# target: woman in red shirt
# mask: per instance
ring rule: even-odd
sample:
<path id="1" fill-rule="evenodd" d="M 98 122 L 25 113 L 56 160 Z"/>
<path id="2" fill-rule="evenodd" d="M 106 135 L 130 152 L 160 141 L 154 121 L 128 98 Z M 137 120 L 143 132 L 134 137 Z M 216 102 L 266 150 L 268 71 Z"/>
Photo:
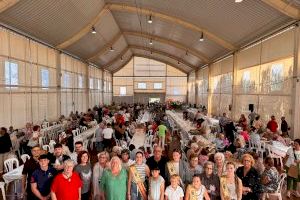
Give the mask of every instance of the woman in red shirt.
<path id="1" fill-rule="evenodd" d="M 55 177 L 51 187 L 51 199 L 54 200 L 76 200 L 80 199 L 81 195 L 81 191 L 82 183 L 80 178 L 78 174 L 74 172 L 73 173 L 74 163 L 72 160 L 66 160 L 64 163 L 64 171 L 60 174 Z"/>

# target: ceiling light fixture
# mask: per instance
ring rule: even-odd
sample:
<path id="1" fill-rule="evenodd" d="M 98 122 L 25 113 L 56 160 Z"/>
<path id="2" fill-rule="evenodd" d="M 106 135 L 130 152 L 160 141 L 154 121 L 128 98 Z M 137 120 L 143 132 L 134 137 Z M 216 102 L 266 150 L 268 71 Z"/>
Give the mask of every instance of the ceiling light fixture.
<path id="1" fill-rule="evenodd" d="M 112 46 L 110 48 L 110 52 L 113 52 L 114 50 Z"/>
<path id="2" fill-rule="evenodd" d="M 153 45 L 153 42 L 151 38 L 149 44 L 152 45 Z"/>
<path id="3" fill-rule="evenodd" d="M 96 34 L 96 30 L 94 26 L 92 26 L 92 31 L 91 32 L 92 34 Z"/>
<path id="4" fill-rule="evenodd" d="M 202 31 L 201 34 L 199 41 L 202 42 L 204 41 L 204 36 Z"/>
<path id="5" fill-rule="evenodd" d="M 152 16 L 151 13 L 148 19 L 148 23 L 151 24 L 153 23 L 152 18 Z"/>
<path id="6" fill-rule="evenodd" d="M 123 61 L 123 57 L 121 55 L 121 61 Z"/>
<path id="7" fill-rule="evenodd" d="M 240 3 L 244 0 L 235 0 L 235 3 Z"/>

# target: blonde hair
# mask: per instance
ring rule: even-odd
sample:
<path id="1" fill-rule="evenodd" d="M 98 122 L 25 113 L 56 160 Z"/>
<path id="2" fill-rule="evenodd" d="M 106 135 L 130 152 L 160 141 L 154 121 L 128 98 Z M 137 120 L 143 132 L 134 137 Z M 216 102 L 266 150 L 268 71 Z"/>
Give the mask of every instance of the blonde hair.
<path id="1" fill-rule="evenodd" d="M 248 154 L 243 154 L 241 159 L 242 163 L 245 158 L 249 158 L 251 162 L 251 166 L 253 166 L 255 163 L 255 161 L 252 155 Z"/>
<path id="2" fill-rule="evenodd" d="M 170 180 L 174 179 L 178 181 L 179 184 L 180 176 L 176 174 L 175 174 L 171 176 L 170 179 Z"/>
<path id="3" fill-rule="evenodd" d="M 119 157 L 115 156 L 114 155 L 111 159 L 110 163 L 111 163 L 114 161 L 116 161 L 118 164 L 119 171 L 121 171 L 122 167 L 122 163 Z M 110 168 L 111 168 L 111 164 L 110 164 Z"/>

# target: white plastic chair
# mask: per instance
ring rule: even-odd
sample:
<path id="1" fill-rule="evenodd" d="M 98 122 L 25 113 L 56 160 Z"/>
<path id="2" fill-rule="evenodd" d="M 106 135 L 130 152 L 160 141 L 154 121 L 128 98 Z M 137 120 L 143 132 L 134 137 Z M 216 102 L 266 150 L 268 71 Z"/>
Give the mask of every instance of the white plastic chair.
<path id="1" fill-rule="evenodd" d="M 48 152 L 53 153 L 54 151 L 54 145 L 57 143 L 53 140 L 50 140 L 49 144 L 50 148 L 50 151 Z"/>
<path id="2" fill-rule="evenodd" d="M 47 139 L 44 137 L 39 137 L 39 144 L 41 147 L 46 144 L 47 144 Z"/>
<path id="3" fill-rule="evenodd" d="M 24 165 L 26 161 L 30 159 L 30 156 L 28 154 L 24 154 L 20 156 L 22 161 L 23 161 Z"/>
<path id="4" fill-rule="evenodd" d="M 81 133 L 87 130 L 87 127 L 86 126 L 82 126 L 81 129 Z"/>
<path id="5" fill-rule="evenodd" d="M 84 140 L 83 142 L 83 146 L 84 150 L 86 150 L 87 152 L 88 148 L 88 140 Z"/>
<path id="6" fill-rule="evenodd" d="M 4 182 L 0 182 L 0 188 L 2 192 L 2 194 L 3 200 L 6 200 L 5 187 L 5 183 Z"/>
<path id="7" fill-rule="evenodd" d="M 73 137 L 75 137 L 79 135 L 79 134 L 78 130 L 72 130 Z"/>
<path id="8" fill-rule="evenodd" d="M 43 144 L 42 149 L 48 152 L 50 152 L 50 146 L 48 145 L 44 145 Z"/>
<path id="9" fill-rule="evenodd" d="M 6 170 L 6 172 L 10 172 L 10 171 L 14 170 L 14 169 L 19 167 L 19 162 L 17 158 L 10 158 L 4 161 L 5 172 Z M 14 191 L 16 194 L 16 181 L 14 181 Z M 2 191 L 2 188 L 1 189 Z"/>
<path id="10" fill-rule="evenodd" d="M 282 193 L 283 189 L 284 182 L 287 176 L 286 173 L 282 173 L 280 176 L 280 178 L 279 182 L 278 187 L 275 193 L 265 193 L 263 194 L 263 198 L 261 199 L 265 200 L 267 197 L 267 199 L 271 196 L 277 197 L 278 200 L 282 200 L 282 196 L 281 191 Z"/>
<path id="11" fill-rule="evenodd" d="M 17 168 L 19 167 L 19 162 L 17 158 L 10 158 L 4 161 L 4 163 L 5 171 L 8 172 L 12 171 L 14 169 L 14 165 L 16 169 Z"/>
<path id="12" fill-rule="evenodd" d="M 151 149 L 151 153 L 153 153 L 153 144 L 152 146 L 153 135 L 149 135 L 151 136 L 146 137 L 144 144 L 145 151 L 148 147 L 149 148 Z"/>
<path id="13" fill-rule="evenodd" d="M 269 156 L 274 159 L 278 159 L 280 161 L 281 169 L 283 168 L 283 164 L 282 157 L 274 153 L 270 147 L 270 146 L 267 147 L 269 155 Z"/>

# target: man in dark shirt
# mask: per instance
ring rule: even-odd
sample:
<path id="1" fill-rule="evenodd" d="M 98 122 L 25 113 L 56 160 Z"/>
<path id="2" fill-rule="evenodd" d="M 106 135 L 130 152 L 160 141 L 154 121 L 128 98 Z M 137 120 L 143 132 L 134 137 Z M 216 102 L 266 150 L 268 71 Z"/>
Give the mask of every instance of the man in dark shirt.
<path id="1" fill-rule="evenodd" d="M 22 194 L 25 194 L 25 187 L 26 189 L 27 197 L 27 199 L 30 199 L 34 198 L 34 194 L 32 193 L 31 188 L 30 182 L 32 174 L 35 170 L 39 168 L 39 166 L 38 159 L 41 153 L 41 150 L 39 146 L 33 146 L 31 150 L 32 157 L 25 162 L 24 167 L 22 172 L 23 176 L 22 181 Z M 27 187 L 26 187 L 26 183 L 27 183 Z"/>
<path id="2" fill-rule="evenodd" d="M 285 117 L 281 117 L 281 131 L 283 135 L 288 135 L 288 124 L 285 119 Z"/>
<path id="3" fill-rule="evenodd" d="M 165 180 L 166 175 L 165 174 L 165 166 L 168 160 L 163 156 L 162 155 L 162 150 L 160 146 L 156 146 L 154 149 L 154 155 L 147 159 L 146 164 L 148 165 L 150 170 L 152 170 L 157 167 L 160 169 L 160 174 Z"/>
<path id="4" fill-rule="evenodd" d="M 66 155 L 63 155 L 63 149 L 61 144 L 58 143 L 54 145 L 54 153 L 49 155 L 50 164 L 59 172 L 62 172 L 64 167 L 63 164 L 64 161 L 70 159 L 70 157 Z"/>
<path id="5" fill-rule="evenodd" d="M 48 156 L 46 154 L 39 156 L 39 166 L 41 166 L 32 173 L 30 184 L 31 182 L 31 189 L 35 197 L 31 199 L 36 200 L 44 200 L 49 199 L 50 195 L 50 187 L 56 171 L 53 167 L 49 167 L 49 160 Z"/>

